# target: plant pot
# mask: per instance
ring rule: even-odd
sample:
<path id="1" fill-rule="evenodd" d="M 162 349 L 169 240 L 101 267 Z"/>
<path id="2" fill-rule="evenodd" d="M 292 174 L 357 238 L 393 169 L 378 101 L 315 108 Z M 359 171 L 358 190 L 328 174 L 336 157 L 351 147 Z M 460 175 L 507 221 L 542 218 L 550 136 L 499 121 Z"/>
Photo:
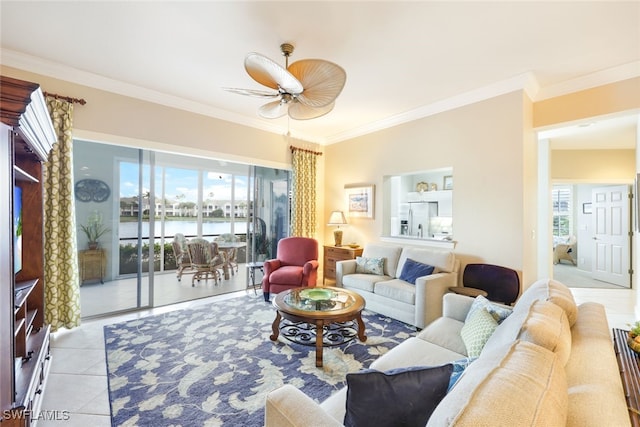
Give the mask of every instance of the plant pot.
<path id="1" fill-rule="evenodd" d="M 99 243 L 97 242 L 88 242 L 88 249 L 90 250 L 94 250 L 98 249 L 99 245 Z"/>

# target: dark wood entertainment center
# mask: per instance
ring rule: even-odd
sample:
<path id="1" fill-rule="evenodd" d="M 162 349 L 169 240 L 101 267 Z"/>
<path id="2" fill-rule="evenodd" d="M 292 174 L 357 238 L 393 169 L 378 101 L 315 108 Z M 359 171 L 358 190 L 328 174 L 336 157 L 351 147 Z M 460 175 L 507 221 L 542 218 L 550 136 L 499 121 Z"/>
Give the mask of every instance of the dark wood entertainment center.
<path id="1" fill-rule="evenodd" d="M 1 427 L 28 426 L 37 418 L 44 386 L 50 365 L 49 337 L 50 327 L 45 322 L 43 227 L 43 197 L 42 166 L 57 138 L 41 91 L 38 84 L 1 76 L 0 83 L 0 227 L 3 231 L 0 238 L 0 423 Z M 14 225 L 14 205 L 21 205 L 22 209 L 21 227 Z M 14 193 L 20 195 L 18 200 L 14 199 Z M 21 239 L 17 241 L 19 233 L 21 229 Z M 15 250 L 21 243 L 22 249 Z M 16 263 L 16 259 L 21 259 L 21 263 Z"/>

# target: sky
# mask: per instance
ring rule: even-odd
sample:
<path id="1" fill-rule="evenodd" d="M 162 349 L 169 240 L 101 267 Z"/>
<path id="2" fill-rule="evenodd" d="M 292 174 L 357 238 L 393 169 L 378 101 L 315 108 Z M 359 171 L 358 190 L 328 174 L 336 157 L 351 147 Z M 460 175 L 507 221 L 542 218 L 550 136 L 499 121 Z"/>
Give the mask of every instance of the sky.
<path id="1" fill-rule="evenodd" d="M 156 166 L 156 198 L 162 197 L 162 174 L 164 170 L 165 184 L 165 193 L 164 197 L 170 201 L 178 201 L 197 202 L 198 190 L 198 170 L 190 169 Z M 203 173 L 203 200 L 231 200 L 232 175 L 211 171 Z M 122 162 L 120 168 L 120 197 L 132 197 L 138 195 L 138 165 L 133 163 Z M 238 200 L 247 200 L 247 176 L 235 175 L 236 190 L 235 197 Z M 150 187 L 149 166 L 143 166 L 143 193 L 148 192 Z"/>

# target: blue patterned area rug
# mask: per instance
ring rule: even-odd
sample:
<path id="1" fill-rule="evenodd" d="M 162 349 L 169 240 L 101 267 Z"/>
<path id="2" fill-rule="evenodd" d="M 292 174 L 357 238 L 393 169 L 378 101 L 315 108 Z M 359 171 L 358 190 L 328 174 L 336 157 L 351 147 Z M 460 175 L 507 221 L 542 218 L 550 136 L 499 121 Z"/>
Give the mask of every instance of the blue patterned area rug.
<path id="1" fill-rule="evenodd" d="M 340 346 L 324 348 L 323 368 L 315 367 L 315 348 L 290 342 L 281 334 L 275 343 L 269 339 L 275 312 L 271 304 L 247 295 L 192 309 L 180 310 L 127 322 L 110 325 L 104 327 L 112 426 L 263 426 L 265 395 L 283 384 L 292 384 L 319 402 L 346 384 L 346 374 L 368 367 L 372 361 L 415 333 L 415 329 L 398 321 L 365 311 L 363 317 L 368 341 L 361 343 L 357 338 Z"/>

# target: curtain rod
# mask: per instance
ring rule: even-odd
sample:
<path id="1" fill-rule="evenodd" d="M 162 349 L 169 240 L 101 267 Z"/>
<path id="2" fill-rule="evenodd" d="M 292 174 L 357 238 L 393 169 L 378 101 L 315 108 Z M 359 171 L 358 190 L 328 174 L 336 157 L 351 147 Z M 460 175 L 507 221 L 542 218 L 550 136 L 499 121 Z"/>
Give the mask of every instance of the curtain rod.
<path id="1" fill-rule="evenodd" d="M 322 152 L 318 152 L 311 150 L 295 147 L 291 145 L 290 148 L 292 152 L 297 151 L 295 150 L 299 151 L 311 153 L 316 155 L 320 155 L 324 154 Z"/>
<path id="2" fill-rule="evenodd" d="M 81 105 L 85 105 L 86 103 L 85 99 L 80 98 L 76 98 L 45 92 L 43 92 L 44 95 L 58 99 L 64 100 L 73 103 L 77 103 Z"/>

